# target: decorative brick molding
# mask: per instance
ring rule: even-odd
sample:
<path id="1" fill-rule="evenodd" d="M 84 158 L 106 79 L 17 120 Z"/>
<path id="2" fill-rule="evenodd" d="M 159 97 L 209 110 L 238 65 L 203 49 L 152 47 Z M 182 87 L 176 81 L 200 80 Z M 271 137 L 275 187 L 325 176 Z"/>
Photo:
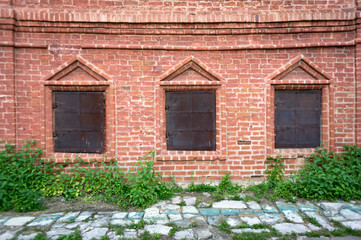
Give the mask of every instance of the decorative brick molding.
<path id="1" fill-rule="evenodd" d="M 68 159 L 72 161 L 78 156 L 87 160 L 91 160 L 92 162 L 105 161 L 110 160 L 105 157 L 110 157 L 115 155 L 115 136 L 112 134 L 115 130 L 114 108 L 113 108 L 115 100 L 114 95 L 114 90 L 111 85 L 113 81 L 107 81 L 112 78 L 102 70 L 79 55 L 67 61 L 54 70 L 45 78 L 44 85 L 44 114 L 45 144 L 45 154 L 47 158 L 54 158 L 58 163 Z M 78 153 L 64 153 L 54 152 L 53 127 L 53 111 L 52 107 L 53 97 L 53 91 L 100 91 L 105 92 L 105 109 L 106 107 L 105 126 L 104 153 L 100 154 Z M 83 75 L 84 73 L 88 75 L 89 79 L 85 80 Z M 80 73 L 72 74 L 77 71 L 78 69 Z"/>
<path id="2" fill-rule="evenodd" d="M 275 142 L 274 119 L 274 97 L 276 89 L 289 90 L 305 90 L 320 89 L 322 90 L 321 103 L 321 142 L 328 150 L 333 150 L 333 139 L 331 130 L 333 126 L 333 111 L 329 109 L 333 109 L 333 89 L 331 76 L 303 55 L 299 55 L 288 62 L 268 76 L 267 97 L 267 118 L 267 154 L 274 157 L 281 155 L 285 158 L 293 159 L 306 157 L 316 149 L 310 148 L 298 149 L 275 149 Z M 302 73 L 298 75 L 305 76 L 302 78 L 296 75 L 296 79 L 287 79 L 288 76 L 298 69 L 301 69 Z M 296 166 L 292 165 L 289 169 L 291 169 Z M 302 160 L 299 164 L 303 164 Z"/>
<path id="3" fill-rule="evenodd" d="M 208 161 L 221 160 L 225 160 L 227 154 L 226 143 L 226 116 L 224 99 L 225 95 L 224 89 L 222 87 L 223 78 L 198 59 L 192 57 L 188 57 L 170 69 L 159 77 L 158 76 L 157 85 L 159 86 L 157 90 L 157 106 L 156 110 L 157 122 L 156 132 L 157 140 L 157 155 L 156 159 L 159 161 L 179 160 L 177 161 L 192 160 L 203 160 Z M 167 150 L 166 141 L 166 136 L 165 92 L 168 91 L 201 91 L 204 90 L 216 90 L 216 151 L 187 151 Z M 188 76 L 180 81 L 174 80 L 186 74 L 190 70 L 196 72 L 192 76 Z"/>
<path id="4" fill-rule="evenodd" d="M 46 81 L 58 81 L 62 79 L 67 75 L 79 68 L 91 76 L 94 80 L 99 81 L 106 81 L 111 79 L 111 76 L 106 73 L 102 70 L 97 67 L 96 66 L 79 55 L 78 55 L 73 58 L 62 64 L 62 65 L 55 69 L 51 71 L 51 74 L 46 77 L 45 78 Z M 78 80 L 82 80 L 80 79 L 75 79 Z"/>

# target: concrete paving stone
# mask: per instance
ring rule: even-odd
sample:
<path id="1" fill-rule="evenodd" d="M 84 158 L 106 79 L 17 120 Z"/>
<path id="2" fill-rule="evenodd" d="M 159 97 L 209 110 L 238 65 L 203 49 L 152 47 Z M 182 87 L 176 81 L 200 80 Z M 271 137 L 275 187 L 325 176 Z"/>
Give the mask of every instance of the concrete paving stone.
<path id="1" fill-rule="evenodd" d="M 327 217 L 331 218 L 330 217 L 338 216 L 340 214 L 335 214 L 335 215 L 322 209 L 321 208 L 321 213 Z"/>
<path id="2" fill-rule="evenodd" d="M 208 208 L 212 205 L 211 204 L 206 202 L 203 202 L 199 203 L 197 207 L 200 208 Z"/>
<path id="3" fill-rule="evenodd" d="M 64 214 L 64 212 L 57 212 L 59 213 L 55 213 L 43 214 L 38 217 L 40 218 L 55 219 L 57 219 L 61 218 Z"/>
<path id="4" fill-rule="evenodd" d="M 340 211 L 340 215 L 341 215 L 345 218 L 349 220 L 361 220 L 361 214 L 358 213 L 350 210 L 351 209 L 343 209 Z"/>
<path id="5" fill-rule="evenodd" d="M 180 206 L 178 205 L 169 204 L 164 206 L 163 206 L 160 208 L 164 211 L 180 211 Z"/>
<path id="6" fill-rule="evenodd" d="M 125 226 L 133 223 L 133 221 L 128 219 L 113 219 L 109 222 L 114 225 L 118 225 Z M 137 221 L 139 221 L 138 219 Z"/>
<path id="7" fill-rule="evenodd" d="M 154 225 L 146 225 L 144 229 L 150 233 L 151 234 L 158 233 L 164 235 L 168 235 L 170 230 L 173 228 L 159 224 L 156 224 Z"/>
<path id="8" fill-rule="evenodd" d="M 116 211 L 101 211 L 96 213 L 98 214 L 96 215 L 112 215 L 118 212 Z"/>
<path id="9" fill-rule="evenodd" d="M 247 224 L 250 225 L 260 224 L 261 222 L 258 218 L 254 217 L 241 217 L 241 220 Z"/>
<path id="10" fill-rule="evenodd" d="M 109 231 L 108 230 L 107 235 L 109 238 L 109 239 L 113 240 L 117 240 L 121 238 L 122 237 L 118 235 L 113 231 Z"/>
<path id="11" fill-rule="evenodd" d="M 72 229 L 76 228 L 82 224 L 81 222 L 73 222 L 75 223 L 70 223 L 65 225 L 64 228 L 71 229 Z"/>
<path id="12" fill-rule="evenodd" d="M 316 231 L 321 230 L 321 228 L 314 225 L 310 223 L 308 223 L 307 226 L 311 231 Z"/>
<path id="13" fill-rule="evenodd" d="M 298 210 L 294 205 L 287 203 L 279 201 L 278 202 L 277 200 L 276 205 L 281 212 L 286 211 L 290 211 L 296 213 L 298 212 Z"/>
<path id="14" fill-rule="evenodd" d="M 81 212 L 75 220 L 76 221 L 84 221 L 90 218 L 93 214 L 92 212 L 86 211 L 85 212 Z"/>
<path id="15" fill-rule="evenodd" d="M 190 219 L 200 215 L 196 214 L 183 214 L 183 218 L 186 219 Z"/>
<path id="16" fill-rule="evenodd" d="M 213 203 L 212 207 L 214 208 L 225 209 L 243 209 L 247 208 L 246 203 L 245 205 L 243 201 L 227 200 L 221 200 L 223 201 Z"/>
<path id="17" fill-rule="evenodd" d="M 235 209 L 222 209 L 220 210 L 222 215 L 225 216 L 230 216 L 239 215 L 240 213 L 240 211 Z"/>
<path id="18" fill-rule="evenodd" d="M 270 230 L 268 229 L 258 229 L 246 228 L 243 228 L 239 229 L 232 229 L 231 231 L 234 233 L 238 233 L 251 232 L 255 233 L 270 232 Z"/>
<path id="19" fill-rule="evenodd" d="M 153 222 L 159 224 L 165 224 L 169 222 L 168 218 L 166 214 L 150 213 L 145 213 L 144 217 L 143 218 L 144 221 L 149 222 Z"/>
<path id="20" fill-rule="evenodd" d="M 361 230 L 361 221 L 345 221 L 347 222 L 342 222 L 343 225 L 352 229 L 357 230 Z"/>
<path id="21" fill-rule="evenodd" d="M 40 233 L 35 232 L 37 233 L 33 233 L 26 235 L 18 235 L 17 238 L 19 240 L 32 240 Z"/>
<path id="22" fill-rule="evenodd" d="M 72 220 L 73 220 L 80 214 L 79 210 L 78 212 L 71 212 L 67 213 L 62 217 L 57 220 L 57 222 L 66 222 Z"/>
<path id="23" fill-rule="evenodd" d="M 163 200 L 165 201 L 161 201 L 154 204 L 149 207 L 151 208 L 157 208 L 165 206 L 171 202 L 167 200 Z"/>
<path id="24" fill-rule="evenodd" d="M 9 240 L 15 237 L 15 233 L 10 231 L 7 231 L 1 234 L 0 235 L 0 239 L 3 240 Z"/>
<path id="25" fill-rule="evenodd" d="M 114 214 L 111 216 L 111 219 L 126 219 L 128 214 L 127 212 L 118 212 Z"/>
<path id="26" fill-rule="evenodd" d="M 35 217 L 30 217 L 24 216 L 26 217 L 15 217 L 11 218 L 3 224 L 6 226 L 10 226 L 12 227 L 16 226 L 19 227 L 17 226 L 22 226 L 31 221 L 35 219 Z"/>
<path id="27" fill-rule="evenodd" d="M 182 198 L 179 196 L 178 196 L 171 198 L 172 205 L 173 204 L 180 204 L 182 202 Z"/>
<path id="28" fill-rule="evenodd" d="M 198 215 L 199 213 L 196 207 L 192 206 L 183 206 L 182 209 L 182 213 L 185 214 L 193 214 Z"/>
<path id="29" fill-rule="evenodd" d="M 261 210 L 244 209 L 240 209 L 242 210 L 238 210 L 240 211 L 240 215 L 261 215 L 265 213 Z"/>
<path id="30" fill-rule="evenodd" d="M 346 236 L 342 237 L 332 237 L 332 240 L 361 240 L 361 237 L 353 236 Z"/>
<path id="31" fill-rule="evenodd" d="M 268 205 L 262 205 L 262 210 L 263 208 L 264 213 L 278 213 L 277 209 L 272 206 Z"/>
<path id="32" fill-rule="evenodd" d="M 29 227 L 35 227 L 48 226 L 52 224 L 58 219 L 62 217 L 64 213 L 62 212 L 59 213 L 45 214 L 40 215 L 37 219 L 34 220 L 30 223 L 26 225 Z"/>
<path id="33" fill-rule="evenodd" d="M 207 223 L 207 221 L 205 220 L 206 219 L 200 216 L 198 216 L 194 218 L 193 217 L 192 222 L 202 223 L 200 224 Z"/>
<path id="34" fill-rule="evenodd" d="M 335 215 L 337 216 L 329 217 L 327 217 L 331 220 L 338 221 L 340 222 L 345 221 L 347 221 L 347 219 L 340 215 Z"/>
<path id="35" fill-rule="evenodd" d="M 202 208 L 204 209 L 199 209 L 200 214 L 203 216 L 209 217 L 210 216 L 219 216 L 220 214 L 218 209 L 210 208 Z"/>
<path id="36" fill-rule="evenodd" d="M 198 240 L 204 240 L 212 238 L 213 236 L 212 232 L 211 232 L 207 229 L 197 229 L 199 230 L 195 230 L 195 234 Z"/>
<path id="37" fill-rule="evenodd" d="M 170 221 L 175 221 L 182 220 L 182 216 L 178 213 L 176 214 L 169 214 L 168 216 Z"/>
<path id="38" fill-rule="evenodd" d="M 322 202 L 319 204 L 320 208 L 329 213 L 333 216 L 333 215 L 337 215 L 340 211 L 342 207 L 343 203 L 338 203 L 326 202 Z"/>
<path id="39" fill-rule="evenodd" d="M 55 220 L 56 222 L 56 219 L 50 219 L 42 218 L 38 218 L 40 219 L 35 219 L 35 220 L 28 224 L 26 225 L 29 227 L 36 227 L 47 226 L 51 225 Z"/>
<path id="40" fill-rule="evenodd" d="M 55 229 L 57 230 L 53 230 L 46 232 L 47 237 L 51 238 L 55 236 L 66 235 L 70 234 L 74 232 L 73 230 L 65 229 Z"/>
<path id="41" fill-rule="evenodd" d="M 342 209 L 349 209 L 356 212 L 361 209 L 361 206 L 358 206 L 354 204 L 350 203 L 345 203 L 342 205 Z"/>
<path id="42" fill-rule="evenodd" d="M 106 234 L 109 229 L 107 228 L 95 228 L 91 230 L 82 234 L 82 236 L 83 240 L 89 240 L 93 238 L 98 239 L 99 239 L 103 236 L 106 235 Z"/>
<path id="43" fill-rule="evenodd" d="M 91 225 L 93 227 L 100 227 L 107 226 L 109 222 L 110 218 L 109 216 L 104 216 L 103 218 L 99 218 L 94 220 Z"/>
<path id="44" fill-rule="evenodd" d="M 305 213 L 308 217 L 313 218 L 324 228 L 328 229 L 330 231 L 334 231 L 335 229 L 334 227 L 330 225 L 328 221 L 317 213 L 315 212 L 305 212 Z"/>
<path id="45" fill-rule="evenodd" d="M 241 222 L 238 218 L 232 217 L 228 217 L 227 219 L 226 217 L 226 221 L 231 227 L 235 227 L 241 224 Z"/>
<path id="46" fill-rule="evenodd" d="M 193 229 L 187 229 L 185 230 L 179 231 L 175 233 L 174 238 L 175 239 L 179 240 L 180 239 L 184 239 L 191 240 L 196 239 L 194 235 L 194 233 Z"/>
<path id="47" fill-rule="evenodd" d="M 207 218 L 209 224 L 212 225 L 216 226 L 220 225 L 220 217 L 218 216 L 210 216 L 212 217 L 208 217 L 208 220 Z"/>
<path id="48" fill-rule="evenodd" d="M 160 212 L 163 214 L 170 215 L 175 215 L 180 214 L 179 211 L 171 210 L 166 210 L 168 211 L 164 211 Z"/>
<path id="49" fill-rule="evenodd" d="M 0 225 L 4 224 L 9 218 L 10 220 L 10 217 L 4 217 L 0 219 Z"/>
<path id="50" fill-rule="evenodd" d="M 127 217 L 129 218 L 127 219 L 142 219 L 144 215 L 144 212 L 130 212 Z"/>
<path id="51" fill-rule="evenodd" d="M 79 229 L 81 232 L 85 232 L 88 231 L 89 228 L 91 228 L 90 230 L 94 228 L 89 226 L 93 223 L 91 222 L 83 222 L 80 226 L 79 224 Z"/>
<path id="52" fill-rule="evenodd" d="M 296 204 L 301 212 L 313 212 L 317 210 L 317 206 L 316 206 L 313 204 L 309 202 L 303 203 L 297 202 Z"/>
<path id="53" fill-rule="evenodd" d="M 160 212 L 159 208 L 151 207 L 153 208 L 148 208 L 144 210 L 145 215 L 148 214 L 159 214 Z"/>
<path id="54" fill-rule="evenodd" d="M 179 227 L 184 228 L 188 228 L 191 224 L 191 222 L 187 220 L 177 220 L 173 222 Z"/>
<path id="55" fill-rule="evenodd" d="M 284 220 L 281 216 L 281 215 L 277 213 L 278 214 L 267 214 L 259 215 L 259 218 L 263 223 L 268 224 L 272 224 L 283 221 Z"/>
<path id="56" fill-rule="evenodd" d="M 321 237 L 318 238 L 314 237 L 300 236 L 299 237 L 298 235 L 297 240 L 328 240 L 331 238 L 321 236 Z"/>
<path id="57" fill-rule="evenodd" d="M 184 197 L 183 200 L 186 204 L 188 206 L 194 206 L 196 202 L 196 197 Z"/>
<path id="58" fill-rule="evenodd" d="M 298 213 L 291 210 L 282 210 L 282 212 L 286 218 L 287 219 L 292 222 L 297 223 L 302 223 L 304 222 L 302 218 Z"/>
<path id="59" fill-rule="evenodd" d="M 310 232 L 310 228 L 309 230 L 305 225 L 300 224 L 288 223 L 278 223 L 273 226 L 276 230 L 283 234 L 291 234 L 292 232 L 299 233 L 303 233 Z"/>
<path id="60" fill-rule="evenodd" d="M 54 223 L 51 228 L 52 229 L 62 228 L 67 224 L 65 223 Z"/>
<path id="61" fill-rule="evenodd" d="M 135 239 L 137 236 L 137 231 L 134 229 L 125 229 L 122 238 L 129 239 Z"/>
<path id="62" fill-rule="evenodd" d="M 246 202 L 246 203 L 250 209 L 255 210 L 260 210 L 262 209 L 260 205 L 255 201 L 249 201 L 251 202 Z"/>

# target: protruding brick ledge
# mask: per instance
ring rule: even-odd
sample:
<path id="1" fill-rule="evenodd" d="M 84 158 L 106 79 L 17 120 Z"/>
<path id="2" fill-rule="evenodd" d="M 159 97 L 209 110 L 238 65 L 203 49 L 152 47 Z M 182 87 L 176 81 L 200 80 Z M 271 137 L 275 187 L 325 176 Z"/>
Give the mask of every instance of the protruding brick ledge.
<path id="1" fill-rule="evenodd" d="M 187 13 L 175 12 L 164 12 L 157 11 L 151 12 L 147 11 L 141 12 L 98 10 L 94 11 L 86 10 L 65 10 L 43 9 L 28 9 L 21 8 L 15 9 L 15 13 L 11 13 L 11 9 L 6 9 L 0 12 L 0 18 L 8 18 L 15 14 L 16 19 L 22 21 L 29 20 L 27 21 L 74 22 L 113 22 L 117 23 L 121 22 L 126 23 L 210 23 L 237 22 L 274 22 L 293 21 L 336 20 L 351 20 L 356 19 L 356 9 L 324 10 L 306 10 L 284 11 L 246 11 L 237 13 L 233 12 L 217 12 L 213 13 L 205 12 L 198 12 L 193 15 Z"/>

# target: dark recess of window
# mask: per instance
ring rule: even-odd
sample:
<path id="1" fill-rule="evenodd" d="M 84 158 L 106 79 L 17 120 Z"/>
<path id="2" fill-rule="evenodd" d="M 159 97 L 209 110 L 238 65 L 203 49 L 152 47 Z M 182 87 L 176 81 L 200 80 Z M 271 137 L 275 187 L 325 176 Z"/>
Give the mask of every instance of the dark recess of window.
<path id="1" fill-rule="evenodd" d="M 310 148 L 320 146 L 320 136 L 321 114 L 321 90 L 275 90 L 275 148 Z"/>
<path id="2" fill-rule="evenodd" d="M 105 111 L 105 92 L 59 92 L 55 91 L 53 94 L 54 140 L 54 151 L 57 152 L 82 153 L 102 153 L 104 146 L 104 133 Z"/>
<path id="3" fill-rule="evenodd" d="M 166 94 L 166 127 L 167 149 L 170 150 L 216 150 L 216 140 L 215 117 L 216 113 L 215 108 L 215 91 L 168 91 Z"/>

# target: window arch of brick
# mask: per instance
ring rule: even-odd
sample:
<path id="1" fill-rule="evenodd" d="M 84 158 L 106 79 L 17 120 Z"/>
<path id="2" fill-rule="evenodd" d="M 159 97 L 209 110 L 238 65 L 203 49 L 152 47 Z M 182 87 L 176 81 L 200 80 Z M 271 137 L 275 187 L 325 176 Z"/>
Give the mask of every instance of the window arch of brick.
<path id="1" fill-rule="evenodd" d="M 267 143 L 267 156 L 274 156 L 281 155 L 285 158 L 303 158 L 314 152 L 315 148 L 276 148 L 275 143 L 275 91 L 280 90 L 321 90 L 321 96 L 320 143 L 329 150 L 333 149 L 334 142 L 332 129 L 333 123 L 333 86 L 331 77 L 315 64 L 302 55 L 296 57 L 270 75 L 267 81 L 267 89 L 266 100 L 267 104 L 266 117 L 267 135 L 266 133 Z"/>
<path id="2" fill-rule="evenodd" d="M 189 57 L 169 70 L 158 78 L 157 83 L 158 87 L 156 91 L 157 102 L 156 109 L 156 133 L 157 141 L 156 145 L 157 155 L 156 159 L 159 161 L 176 160 L 225 160 L 227 148 L 226 147 L 226 140 L 225 93 L 223 86 L 223 78 L 213 71 L 199 60 L 193 57 Z M 207 91 L 214 92 L 215 96 L 215 148 L 208 150 L 168 150 L 167 145 L 167 135 L 166 110 L 166 92 L 193 92 L 197 92 Z"/>

